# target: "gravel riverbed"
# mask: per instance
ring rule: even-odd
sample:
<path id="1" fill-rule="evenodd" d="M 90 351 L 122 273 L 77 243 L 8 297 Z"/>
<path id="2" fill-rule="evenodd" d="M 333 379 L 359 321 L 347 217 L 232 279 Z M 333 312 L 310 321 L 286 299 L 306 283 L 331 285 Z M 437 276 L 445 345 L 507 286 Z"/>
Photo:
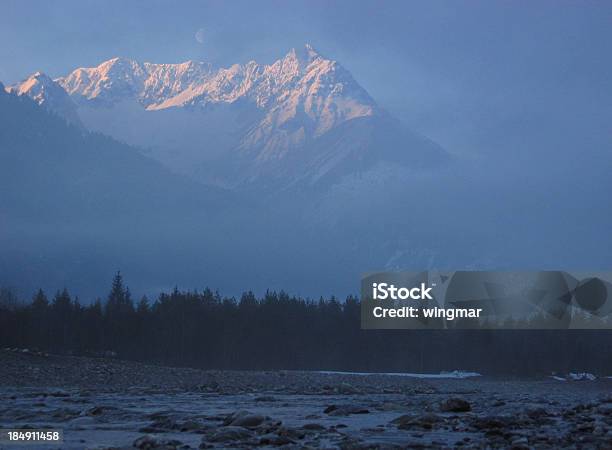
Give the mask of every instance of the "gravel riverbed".
<path id="1" fill-rule="evenodd" d="M 217 371 L 164 367 L 114 359 L 57 356 L 10 350 L 0 350 L 0 428 L 63 429 L 64 443 L 47 445 L 37 444 L 19 448 L 119 449 L 260 448 L 331 448 L 354 449 L 431 448 L 511 448 L 515 449 L 612 448 L 612 380 L 560 381 L 549 378 L 522 380 L 508 380 L 487 377 L 422 379 L 403 376 L 283 371 Z M 17 448 L 1 443 L 0 448 Z"/>

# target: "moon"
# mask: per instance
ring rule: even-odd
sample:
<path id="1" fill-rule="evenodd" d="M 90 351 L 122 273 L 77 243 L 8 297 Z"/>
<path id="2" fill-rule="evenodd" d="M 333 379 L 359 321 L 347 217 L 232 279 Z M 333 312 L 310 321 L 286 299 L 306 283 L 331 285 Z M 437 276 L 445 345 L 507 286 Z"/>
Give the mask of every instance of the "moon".
<path id="1" fill-rule="evenodd" d="M 198 43 L 203 44 L 205 40 L 205 32 L 204 28 L 199 28 L 195 34 L 195 38 Z"/>

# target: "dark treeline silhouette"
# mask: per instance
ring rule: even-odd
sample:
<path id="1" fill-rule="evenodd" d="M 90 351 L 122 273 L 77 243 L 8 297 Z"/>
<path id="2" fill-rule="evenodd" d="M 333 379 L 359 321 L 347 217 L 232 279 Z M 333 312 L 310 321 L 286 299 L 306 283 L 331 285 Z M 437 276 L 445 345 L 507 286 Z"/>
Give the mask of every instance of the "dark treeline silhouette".
<path id="1" fill-rule="evenodd" d="M 290 369 L 364 371 L 401 371 L 428 372 L 460 369 L 477 371 L 485 374 L 528 375 L 589 371 L 604 375 L 612 375 L 612 331 L 547 330 L 360 330 L 360 300 L 350 296 L 342 303 L 334 298 L 311 301 L 290 296 L 283 292 L 268 292 L 260 299 L 250 292 L 244 293 L 240 299 L 226 298 L 208 289 L 201 292 L 184 292 L 177 290 L 162 294 L 151 304 L 145 297 L 135 303 L 118 273 L 106 299 L 84 306 L 65 289 L 49 300 L 43 291 L 38 291 L 29 303 L 20 302 L 9 290 L 0 291 L 0 347 L 35 349 L 58 353 L 97 356 L 115 355 L 122 358 L 166 364 L 221 369 Z"/>

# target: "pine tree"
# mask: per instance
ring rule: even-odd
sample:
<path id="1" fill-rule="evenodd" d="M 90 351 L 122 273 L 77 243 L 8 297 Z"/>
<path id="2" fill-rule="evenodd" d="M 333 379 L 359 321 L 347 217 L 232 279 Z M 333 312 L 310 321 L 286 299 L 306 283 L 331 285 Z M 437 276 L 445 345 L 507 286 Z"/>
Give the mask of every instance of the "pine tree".
<path id="1" fill-rule="evenodd" d="M 106 306 L 107 311 L 106 311 L 109 316 L 114 316 L 120 312 L 121 306 L 125 300 L 125 290 L 123 284 L 123 279 L 121 275 L 120 271 L 118 271 L 115 276 L 113 280 L 111 290 L 108 296 Z"/>
<path id="2" fill-rule="evenodd" d="M 46 295 L 42 289 L 39 289 L 33 298 L 32 303 L 32 308 L 36 311 L 41 311 L 46 310 L 49 304 L 49 302 Z"/>
<path id="3" fill-rule="evenodd" d="M 70 336 L 72 329 L 72 301 L 68 291 L 65 287 L 61 292 L 59 290 L 55 296 L 52 303 L 52 311 L 53 315 L 52 326 L 55 331 L 53 334 L 55 338 L 55 345 L 62 351 L 68 351 L 70 346 Z"/>
<path id="4" fill-rule="evenodd" d="M 148 314 L 150 311 L 150 307 L 148 298 L 144 295 L 140 300 L 137 305 L 137 313 L 141 316 Z"/>

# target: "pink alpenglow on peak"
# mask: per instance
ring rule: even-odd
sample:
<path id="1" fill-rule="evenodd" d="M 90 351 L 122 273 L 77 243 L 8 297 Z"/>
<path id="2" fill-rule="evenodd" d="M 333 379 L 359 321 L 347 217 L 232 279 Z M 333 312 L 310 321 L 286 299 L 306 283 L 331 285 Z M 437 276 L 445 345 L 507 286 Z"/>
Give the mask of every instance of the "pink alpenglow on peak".
<path id="1" fill-rule="evenodd" d="M 94 67 L 80 68 L 54 80 L 36 74 L 12 88 L 72 120 L 80 118 L 85 127 L 147 150 L 147 154 L 173 169 L 202 181 L 231 188 L 264 182 L 272 188 L 297 184 L 319 184 L 323 179 L 336 180 L 347 174 L 363 171 L 383 160 L 416 166 L 443 153 L 438 146 L 413 134 L 385 112 L 368 93 L 338 61 L 325 57 L 307 43 L 304 47 L 291 49 L 286 55 L 270 64 L 260 64 L 256 60 L 219 69 L 206 62 L 188 61 L 174 64 L 144 62 L 123 58 L 113 58 Z"/>

